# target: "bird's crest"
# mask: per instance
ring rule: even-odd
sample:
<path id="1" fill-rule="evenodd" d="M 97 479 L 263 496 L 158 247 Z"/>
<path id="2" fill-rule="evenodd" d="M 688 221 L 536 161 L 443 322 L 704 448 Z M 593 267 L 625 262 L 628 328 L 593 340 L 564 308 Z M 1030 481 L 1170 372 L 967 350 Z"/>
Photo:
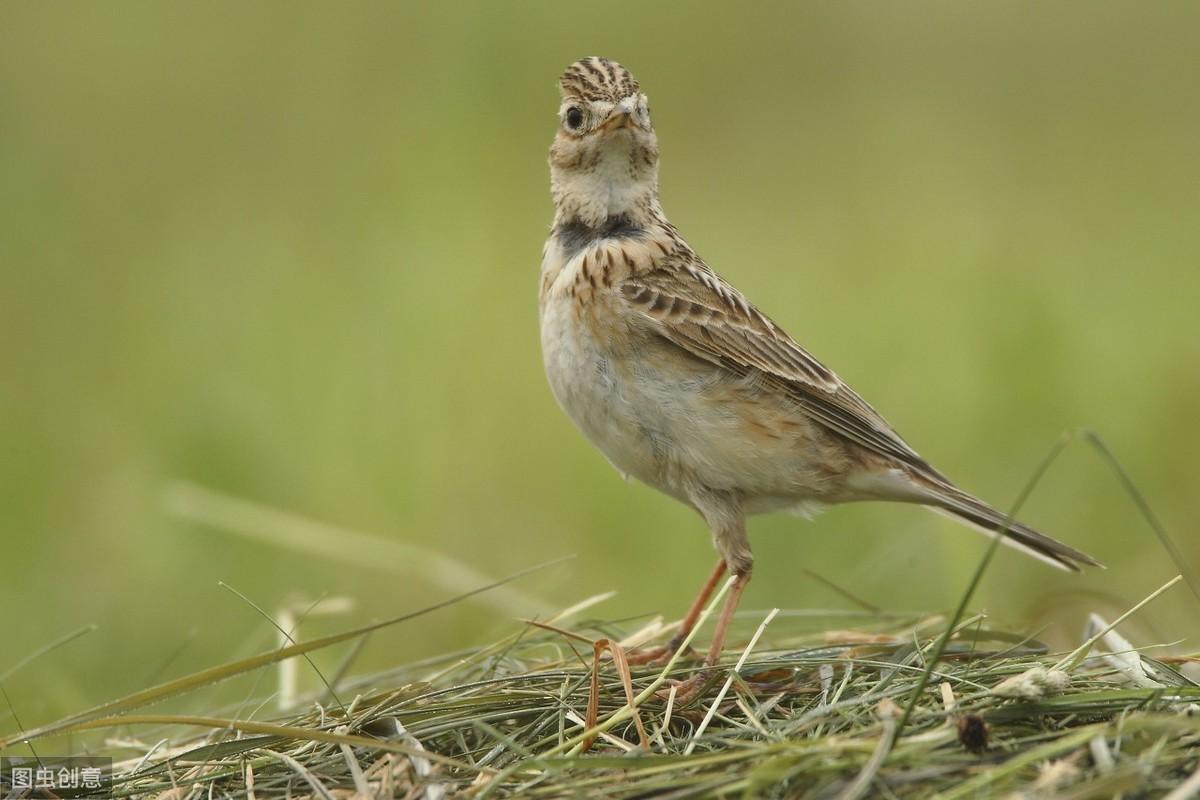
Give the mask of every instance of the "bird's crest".
<path id="1" fill-rule="evenodd" d="M 579 60 L 570 65 L 559 79 L 559 85 L 564 97 L 572 97 L 587 101 L 605 101 L 616 103 L 625 98 L 640 93 L 640 85 L 631 73 L 620 64 L 603 57 L 588 57 Z"/>

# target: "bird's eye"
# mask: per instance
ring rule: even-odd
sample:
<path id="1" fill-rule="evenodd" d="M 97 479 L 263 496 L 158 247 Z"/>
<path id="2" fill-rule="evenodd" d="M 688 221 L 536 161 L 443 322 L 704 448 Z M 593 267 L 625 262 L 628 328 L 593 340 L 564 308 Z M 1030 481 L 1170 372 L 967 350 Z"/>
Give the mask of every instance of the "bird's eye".
<path id="1" fill-rule="evenodd" d="M 565 117 L 566 123 L 569 128 L 573 130 L 577 130 L 582 126 L 584 119 L 584 115 L 582 111 L 579 107 L 573 106 L 568 108 Z"/>

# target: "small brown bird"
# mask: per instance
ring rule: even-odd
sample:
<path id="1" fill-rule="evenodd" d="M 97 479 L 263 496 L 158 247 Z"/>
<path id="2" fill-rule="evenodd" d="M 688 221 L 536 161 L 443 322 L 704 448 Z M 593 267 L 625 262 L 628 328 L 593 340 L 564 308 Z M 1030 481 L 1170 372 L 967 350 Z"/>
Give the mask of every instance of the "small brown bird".
<path id="1" fill-rule="evenodd" d="M 1092 557 L 1021 524 L 960 489 L 918 455 L 875 410 L 700 259 L 665 216 L 659 202 L 657 179 L 659 150 L 645 95 L 630 71 L 609 59 L 590 57 L 570 65 L 559 80 L 562 97 L 558 128 L 549 156 L 555 217 L 543 254 L 540 290 L 540 328 L 545 368 L 554 396 L 569 417 L 621 473 L 638 479 L 693 507 L 707 522 L 720 560 L 668 648 L 677 648 L 726 569 L 736 577 L 716 629 L 707 662 L 716 664 L 730 618 L 751 572 L 753 559 L 744 524 L 746 515 L 784 509 L 806 514 L 829 504 L 874 500 L 920 504 L 948 515 L 1056 567 L 1078 571 L 1078 564 L 1099 565 Z"/>

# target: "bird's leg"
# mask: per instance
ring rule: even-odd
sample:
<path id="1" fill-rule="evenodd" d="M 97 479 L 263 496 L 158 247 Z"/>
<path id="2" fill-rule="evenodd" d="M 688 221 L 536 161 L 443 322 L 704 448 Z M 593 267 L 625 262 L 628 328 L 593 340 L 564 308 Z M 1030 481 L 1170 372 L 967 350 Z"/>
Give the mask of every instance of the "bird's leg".
<path id="1" fill-rule="evenodd" d="M 673 653 L 679 649 L 695 627 L 697 620 L 726 571 L 726 564 L 723 558 L 718 559 L 709 577 L 694 600 L 683 620 L 678 631 L 668 644 L 669 649 Z"/>
<path id="2" fill-rule="evenodd" d="M 748 571 L 737 574 L 726 599 L 716 626 L 707 656 L 705 660 L 705 667 L 715 667 L 719 661 L 728 629 L 740 600 L 742 594 L 750 578 L 751 573 Z"/>
<path id="3" fill-rule="evenodd" d="M 706 487 L 693 487 L 688 497 L 708 523 L 713 536 L 714 544 L 725 565 L 734 578 L 717 623 L 705 662 L 705 669 L 677 686 L 677 702 L 685 705 L 695 699 L 719 673 L 713 669 L 719 661 L 731 621 L 745 587 L 749 580 L 753 564 L 753 557 L 746 534 L 744 514 L 740 496 L 733 492 L 716 490 Z M 718 581 L 723 571 L 714 573 L 712 582 Z"/>
<path id="4" fill-rule="evenodd" d="M 716 626 L 704 664 L 705 669 L 695 674 L 690 678 L 676 685 L 676 703 L 681 707 L 687 706 L 700 695 L 719 677 L 720 673 L 714 668 L 718 665 L 729 627 L 743 592 L 750 578 L 750 570 L 736 573 Z"/>
<path id="5" fill-rule="evenodd" d="M 692 631 L 701 612 L 708 602 L 726 569 L 724 558 L 719 558 L 711 574 L 697 595 L 684 618 L 677 633 L 669 641 L 666 645 L 627 655 L 627 660 L 631 664 L 663 663 L 678 651 Z"/>

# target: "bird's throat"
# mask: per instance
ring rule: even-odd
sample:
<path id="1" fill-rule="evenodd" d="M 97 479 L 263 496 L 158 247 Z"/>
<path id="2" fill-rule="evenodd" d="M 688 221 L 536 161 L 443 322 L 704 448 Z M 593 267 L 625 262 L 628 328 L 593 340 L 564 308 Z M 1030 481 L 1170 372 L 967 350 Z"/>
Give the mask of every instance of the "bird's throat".
<path id="1" fill-rule="evenodd" d="M 553 234 L 566 257 L 571 258 L 577 253 L 603 239 L 637 239 L 646 235 L 646 228 L 624 214 L 617 214 L 606 218 L 596 225 L 590 224 L 578 218 L 558 222 L 554 228 Z"/>

